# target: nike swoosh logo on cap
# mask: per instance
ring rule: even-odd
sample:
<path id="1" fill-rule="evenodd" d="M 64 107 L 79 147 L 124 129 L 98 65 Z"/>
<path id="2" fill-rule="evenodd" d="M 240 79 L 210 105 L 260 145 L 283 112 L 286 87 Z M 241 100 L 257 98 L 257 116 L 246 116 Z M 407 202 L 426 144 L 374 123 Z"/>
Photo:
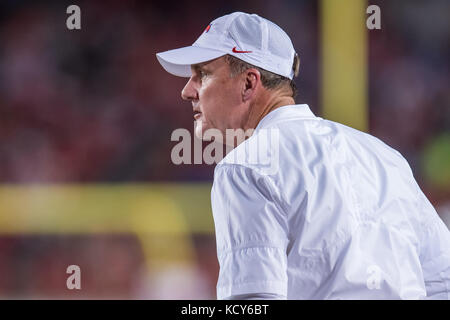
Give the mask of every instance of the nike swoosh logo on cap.
<path id="1" fill-rule="evenodd" d="M 253 51 L 241 51 L 236 49 L 236 48 L 235 46 L 232 50 L 232 52 L 237 53 L 250 53 Z"/>

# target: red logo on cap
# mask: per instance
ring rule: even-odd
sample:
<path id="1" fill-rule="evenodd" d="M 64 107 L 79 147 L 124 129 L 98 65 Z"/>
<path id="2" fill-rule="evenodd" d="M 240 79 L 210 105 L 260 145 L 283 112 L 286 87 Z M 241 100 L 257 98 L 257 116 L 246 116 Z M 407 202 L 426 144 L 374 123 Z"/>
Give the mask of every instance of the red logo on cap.
<path id="1" fill-rule="evenodd" d="M 236 49 L 236 48 L 235 46 L 232 50 L 232 52 L 237 53 L 250 53 L 253 51 L 241 51 Z"/>
<path id="2" fill-rule="evenodd" d="M 211 24 L 210 24 L 205 28 L 204 32 L 206 33 L 210 30 L 211 26 Z"/>

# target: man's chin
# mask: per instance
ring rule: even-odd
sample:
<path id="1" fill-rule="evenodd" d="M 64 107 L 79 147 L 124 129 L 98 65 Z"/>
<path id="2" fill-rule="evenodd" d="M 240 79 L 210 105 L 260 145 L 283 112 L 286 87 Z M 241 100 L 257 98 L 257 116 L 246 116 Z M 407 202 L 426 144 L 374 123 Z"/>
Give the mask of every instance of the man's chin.
<path id="1" fill-rule="evenodd" d="M 194 124 L 194 133 L 196 138 L 207 142 L 213 141 L 217 141 L 220 142 L 224 140 L 223 135 L 218 129 L 214 128 L 210 128 L 210 127 L 205 125 L 200 121 L 197 120 Z"/>
<path id="2" fill-rule="evenodd" d="M 194 129 L 195 137 L 198 139 L 203 140 L 204 131 L 207 130 L 205 129 L 203 124 L 202 121 L 196 120 L 198 121 L 194 121 Z"/>
<path id="3" fill-rule="evenodd" d="M 197 130 L 197 129 L 193 132 L 195 132 L 195 136 L 196 138 L 207 142 L 216 140 L 212 137 L 206 134 L 205 136 L 205 132 L 207 130 Z"/>
<path id="4" fill-rule="evenodd" d="M 193 131 L 195 132 L 195 138 L 202 140 L 203 140 L 203 136 L 201 130 L 199 133 L 198 130 Z"/>

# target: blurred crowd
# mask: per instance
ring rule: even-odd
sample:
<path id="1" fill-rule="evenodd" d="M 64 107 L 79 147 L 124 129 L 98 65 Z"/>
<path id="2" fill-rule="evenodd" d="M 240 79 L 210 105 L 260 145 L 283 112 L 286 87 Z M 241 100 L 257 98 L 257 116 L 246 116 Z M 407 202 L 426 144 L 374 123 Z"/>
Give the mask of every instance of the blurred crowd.
<path id="1" fill-rule="evenodd" d="M 302 61 L 300 76 L 296 81 L 299 89 L 297 103 L 308 103 L 315 114 L 320 115 L 320 64 L 318 1 L 228 1 L 221 3 L 213 1 L 146 1 L 76 1 L 81 9 L 81 30 L 67 30 L 66 25 L 68 1 L 2 1 L 0 5 L 0 183 L 67 183 L 185 181 L 212 181 L 214 165 L 173 165 L 169 154 L 175 142 L 170 142 L 170 134 L 177 128 L 186 128 L 193 132 L 192 106 L 181 100 L 180 93 L 187 79 L 172 77 L 162 69 L 155 57 L 156 52 L 192 44 L 212 19 L 233 11 L 256 13 L 277 23 L 290 35 Z M 450 2 L 443 0 L 427 1 L 369 1 L 381 7 L 382 29 L 369 31 L 369 98 L 370 132 L 401 152 L 409 162 L 421 187 L 441 212 L 450 212 L 449 139 L 450 125 L 450 21 L 448 17 Z M 35 241 L 0 238 L 0 279 L 14 266 L 5 262 L 19 252 L 24 241 L 34 250 L 47 250 L 30 245 Z M 13 284 L 4 279 L 0 283 L 0 295 L 8 295 Z M 125 277 L 140 264 L 133 260 L 121 269 Z M 116 242 L 106 241 L 102 250 L 117 248 Z M 102 260 L 104 264 L 122 260 L 120 256 Z M 216 259 L 210 249 L 204 259 Z M 52 264 L 42 257 L 42 268 Z M 436 154 L 441 155 L 437 162 L 432 160 Z M 218 271 L 214 263 L 208 270 Z"/>
<path id="2" fill-rule="evenodd" d="M 29 2 L 5 4 L 1 25 L 0 82 L 1 105 L 0 146 L 1 171 L 0 182 L 101 182 L 211 180 L 213 167 L 204 165 L 178 167 L 170 161 L 170 151 L 174 144 L 169 138 L 175 128 L 186 128 L 193 132 L 192 106 L 182 101 L 180 93 L 187 79 L 173 77 L 165 72 L 156 60 L 155 53 L 173 48 L 192 44 L 212 19 L 239 8 L 231 2 L 224 6 L 205 1 L 196 7 L 187 1 L 177 2 L 176 7 L 166 1 L 88 1 L 79 3 L 81 10 L 81 31 L 67 30 L 65 23 L 68 16 L 64 4 L 36 4 Z M 301 80 L 306 84 L 300 89 L 316 106 L 317 84 L 317 52 L 314 16 L 309 16 L 314 6 L 306 3 L 297 4 L 293 1 L 271 18 L 277 21 L 291 21 L 285 26 L 291 30 L 302 30 L 297 45 L 308 63 Z M 270 4 L 246 2 L 246 8 L 261 8 L 261 15 L 271 11 Z M 292 15 L 295 10 L 302 18 Z"/>

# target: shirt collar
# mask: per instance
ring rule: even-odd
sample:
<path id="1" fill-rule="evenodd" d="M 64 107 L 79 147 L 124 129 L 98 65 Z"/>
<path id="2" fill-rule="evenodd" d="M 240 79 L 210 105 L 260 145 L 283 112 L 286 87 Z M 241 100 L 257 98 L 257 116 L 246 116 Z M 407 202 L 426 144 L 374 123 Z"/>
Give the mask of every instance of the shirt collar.
<path id="1" fill-rule="evenodd" d="M 307 104 L 300 104 L 298 105 L 288 105 L 277 108 L 269 113 L 261 119 L 257 126 L 256 125 L 255 131 L 263 128 L 267 127 L 275 122 L 288 119 L 290 120 L 294 119 L 317 118 L 310 109 Z"/>

